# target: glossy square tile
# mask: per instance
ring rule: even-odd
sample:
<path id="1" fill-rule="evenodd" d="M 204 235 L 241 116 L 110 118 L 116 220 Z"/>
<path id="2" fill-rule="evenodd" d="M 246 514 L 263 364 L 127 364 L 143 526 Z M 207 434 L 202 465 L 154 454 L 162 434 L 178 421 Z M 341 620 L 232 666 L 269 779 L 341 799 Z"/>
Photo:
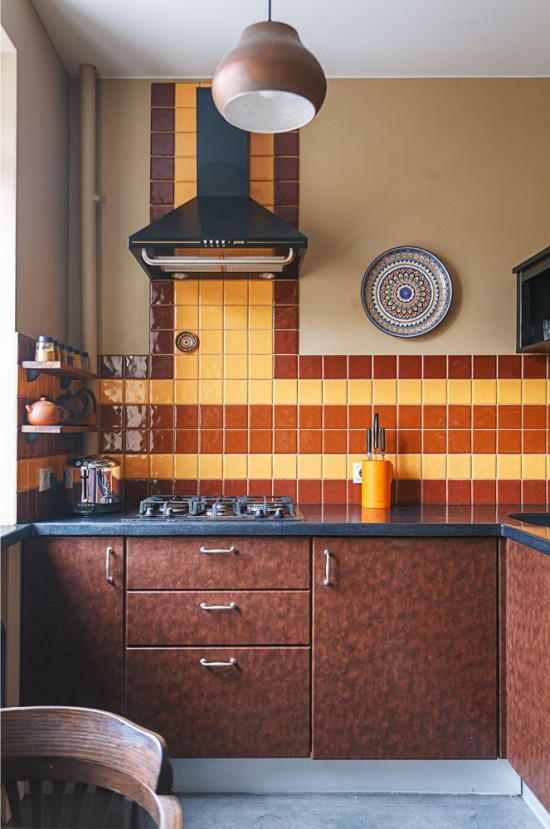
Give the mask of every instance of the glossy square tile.
<path id="1" fill-rule="evenodd" d="M 248 358 L 243 355 L 238 356 L 225 356 L 224 361 L 224 375 L 225 379 L 233 379 L 240 380 L 248 378 Z"/>
<path id="2" fill-rule="evenodd" d="M 150 341 L 150 350 L 151 354 L 172 354 L 174 350 L 174 332 L 171 330 L 162 330 L 158 331 L 151 331 L 149 339 Z"/>
<path id="3" fill-rule="evenodd" d="M 401 405 L 398 408 L 398 422 L 399 428 L 420 429 L 422 422 L 422 410 L 421 406 Z"/>
<path id="4" fill-rule="evenodd" d="M 305 455 L 301 454 L 298 457 L 298 479 L 320 479 L 322 476 L 322 454 L 309 454 Z"/>
<path id="5" fill-rule="evenodd" d="M 201 380 L 219 379 L 220 381 L 223 377 L 223 357 L 220 355 L 205 355 L 200 355 L 199 366 L 199 373 Z"/>
<path id="6" fill-rule="evenodd" d="M 400 379 L 397 384 L 399 405 L 420 405 L 422 402 L 422 382 L 418 379 Z"/>
<path id="7" fill-rule="evenodd" d="M 196 455 L 198 452 L 198 440 L 199 432 L 195 429 L 178 429 L 175 433 L 176 437 L 175 442 L 175 449 L 176 455 L 192 454 Z M 176 469 L 176 477 L 180 477 L 178 473 L 178 469 Z"/>
<path id="8" fill-rule="evenodd" d="M 448 360 L 448 377 L 452 379 L 470 379 L 472 376 L 472 359 L 471 355 L 449 355 Z"/>
<path id="9" fill-rule="evenodd" d="M 496 455 L 492 454 L 476 454 L 474 453 L 472 457 L 472 466 L 473 478 L 476 480 L 486 480 L 495 479 L 496 475 Z"/>
<path id="10" fill-rule="evenodd" d="M 347 357 L 344 355 L 325 355 L 323 358 L 323 377 L 326 379 L 347 379 Z"/>
<path id="11" fill-rule="evenodd" d="M 248 300 L 251 305 L 273 305 L 273 282 L 257 280 L 251 280 L 248 285 Z"/>
<path id="12" fill-rule="evenodd" d="M 277 379 L 273 381 L 274 395 L 274 402 L 278 405 L 296 405 L 298 401 L 298 384 L 297 380 L 289 379 Z"/>
<path id="13" fill-rule="evenodd" d="M 548 378 L 548 369 L 549 359 L 547 355 L 529 354 L 523 354 L 523 378 Z"/>
<path id="14" fill-rule="evenodd" d="M 199 389 L 199 383 L 195 380 L 176 380 L 174 383 L 174 395 L 175 403 L 179 405 L 190 405 L 198 403 Z"/>
<path id="15" fill-rule="evenodd" d="M 271 454 L 273 450 L 273 434 L 271 429 L 251 429 L 249 433 L 249 450 L 251 454 Z M 296 439 L 294 434 L 294 449 L 289 443 L 285 444 L 285 448 L 276 449 L 276 451 L 289 452 L 296 451 Z"/>
<path id="16" fill-rule="evenodd" d="M 299 361 L 299 367 L 300 387 L 302 387 L 303 379 L 316 379 L 320 380 L 322 377 L 322 371 L 323 369 L 321 356 L 304 356 L 300 355 L 298 359 Z"/>
<path id="17" fill-rule="evenodd" d="M 522 460 L 520 455 L 497 455 L 497 478 L 503 480 L 516 480 L 521 479 Z"/>
<path id="18" fill-rule="evenodd" d="M 325 429 L 345 429 L 347 425 L 347 407 L 343 405 L 330 405 L 324 407 L 323 414 L 323 424 Z"/>
<path id="19" fill-rule="evenodd" d="M 199 308 L 195 305 L 177 305 L 175 308 L 173 326 L 178 332 L 189 330 L 196 333 L 199 327 Z"/>
<path id="20" fill-rule="evenodd" d="M 251 405 L 260 405 L 271 404 L 273 400 L 273 382 L 270 380 L 262 380 L 250 379 L 248 389 L 249 396 L 248 400 Z"/>
<path id="21" fill-rule="evenodd" d="M 297 456 L 294 454 L 275 454 L 273 457 L 273 477 L 279 479 L 283 479 L 296 480 L 297 474 Z"/>
<path id="22" fill-rule="evenodd" d="M 173 404 L 174 400 L 174 382 L 171 380 L 164 380 L 158 379 L 149 381 L 149 399 L 151 403 L 167 405 Z"/>
<path id="23" fill-rule="evenodd" d="M 472 450 L 472 434 L 470 430 L 462 429 L 449 429 L 448 433 L 448 452 L 452 454 L 457 454 L 470 453 Z M 487 452 L 495 452 L 494 439 L 492 445 L 488 445 Z M 474 445 L 474 451 L 479 452 L 483 451 L 480 447 L 480 443 Z M 474 439 L 477 434 L 484 435 L 484 432 L 474 432 Z M 494 432 L 489 433 L 494 436 Z"/>
<path id="24" fill-rule="evenodd" d="M 447 456 L 444 454 L 424 454 L 422 457 L 422 477 L 429 480 L 440 480 L 446 478 L 447 470 Z"/>
<path id="25" fill-rule="evenodd" d="M 263 134 L 249 133 L 249 152 L 251 156 L 273 155 L 274 151 L 274 134 Z"/>
<path id="26" fill-rule="evenodd" d="M 347 405 L 347 381 L 343 379 L 326 379 L 322 381 L 323 395 L 323 404 L 328 405 Z"/>
<path id="27" fill-rule="evenodd" d="M 152 379 L 173 379 L 174 375 L 174 366 L 173 357 L 170 355 L 152 355 L 150 358 L 150 375 Z"/>
<path id="28" fill-rule="evenodd" d="M 345 454 L 332 454 L 328 455 L 324 454 L 322 460 L 322 475 L 323 479 L 338 480 L 343 480 L 347 478 L 347 460 Z"/>
<path id="29" fill-rule="evenodd" d="M 103 404 L 119 404 L 124 402 L 124 381 L 117 379 L 105 379 L 99 381 L 99 401 Z"/>
<path id="30" fill-rule="evenodd" d="M 198 415 L 199 409 L 197 405 L 177 405 L 175 408 L 175 422 L 176 428 L 180 429 L 181 428 L 194 429 L 198 428 Z"/>
<path id="31" fill-rule="evenodd" d="M 199 282 L 196 280 L 183 280 L 174 282 L 174 302 L 176 306 L 184 305 L 189 306 L 198 306 L 199 298 Z"/>
<path id="32" fill-rule="evenodd" d="M 545 429 L 547 424 L 547 416 L 549 412 L 548 408 L 542 405 L 525 405 L 523 408 L 523 425 L 524 429 Z"/>
<path id="33" fill-rule="evenodd" d="M 238 309 L 245 311 L 244 315 L 243 324 L 238 326 L 246 329 L 249 324 L 250 329 L 255 330 L 263 329 L 272 332 L 272 322 L 273 312 L 271 306 L 258 306 L 249 306 L 248 311 L 248 320 L 246 319 L 246 309 Z"/>
<path id="34" fill-rule="evenodd" d="M 149 434 L 150 440 L 149 451 L 154 454 L 173 454 L 175 449 L 174 431 L 170 429 L 152 429 Z"/>
<path id="35" fill-rule="evenodd" d="M 421 475 L 421 462 L 422 456 L 418 454 L 410 454 L 406 455 L 399 455 L 397 459 L 397 475 L 399 479 L 420 479 Z"/>
<path id="36" fill-rule="evenodd" d="M 440 355 L 437 356 L 427 355 L 423 357 L 423 377 L 425 380 L 434 379 L 443 379 L 447 377 L 447 357 Z"/>
<path id="37" fill-rule="evenodd" d="M 348 382 L 348 401 L 350 405 L 367 405 L 373 402 L 373 387 L 371 379 L 350 379 Z"/>
<path id="38" fill-rule="evenodd" d="M 498 442 L 497 444 L 499 453 L 510 454 L 520 453 L 522 448 L 521 445 L 521 432 L 519 429 L 515 430 L 507 430 L 501 429 L 496 433 Z"/>
<path id="39" fill-rule="evenodd" d="M 222 405 L 224 401 L 223 397 L 224 393 L 224 387 L 223 380 L 209 379 L 205 379 L 200 382 L 199 386 L 198 399 L 201 404 L 218 405 Z"/>
<path id="40" fill-rule="evenodd" d="M 439 405 L 444 407 L 447 402 L 447 382 L 442 379 L 430 379 L 426 380 L 423 380 L 423 400 L 424 406 L 434 406 Z"/>
<path id="41" fill-rule="evenodd" d="M 523 454 L 522 459 L 522 479 L 539 480 L 546 480 L 547 476 L 547 469 L 546 456 L 541 454 Z"/>
<path id="42" fill-rule="evenodd" d="M 271 454 L 255 454 L 248 457 L 248 477 L 251 479 L 270 479 L 272 475 L 273 460 Z M 260 491 L 270 491 L 264 487 L 263 487 L 256 491 Z"/>
<path id="43" fill-rule="evenodd" d="M 273 405 L 259 405 L 250 406 L 250 412 L 249 416 L 251 429 L 271 429 L 273 425 Z"/>
<path id="44" fill-rule="evenodd" d="M 419 355 L 399 355 L 398 360 L 398 375 L 399 379 L 420 379 L 422 376 L 422 357 Z"/>
<path id="45" fill-rule="evenodd" d="M 250 197 L 264 206 L 273 205 L 274 201 L 274 185 L 272 181 L 257 181 L 249 180 L 249 193 Z"/>
<path id="46" fill-rule="evenodd" d="M 470 479 L 471 475 L 471 454 L 449 454 L 447 457 L 447 477 L 450 479 Z"/>
<path id="47" fill-rule="evenodd" d="M 124 412 L 124 424 L 120 424 L 129 429 L 147 429 L 149 426 L 149 406 L 145 405 L 127 405 L 123 407 L 119 407 L 121 411 L 121 420 L 122 418 L 122 412 Z"/>
<path id="48" fill-rule="evenodd" d="M 297 355 L 282 355 L 276 354 L 273 359 L 273 374 L 276 379 L 296 379 L 298 376 L 298 360 Z"/>
<path id="49" fill-rule="evenodd" d="M 239 379 L 231 380 L 225 379 L 223 385 L 224 403 L 232 405 L 243 405 L 248 403 L 248 384 L 247 380 Z M 269 382 L 267 381 L 254 381 L 257 382 Z"/>
<path id="50" fill-rule="evenodd" d="M 224 454 L 223 459 L 223 477 L 232 479 L 241 480 L 246 479 L 248 475 L 247 467 L 248 459 L 246 454 Z"/>
<path id="51" fill-rule="evenodd" d="M 200 454 L 198 459 L 199 463 L 199 475 L 200 479 L 218 479 L 222 477 L 223 467 L 223 457 L 221 454 L 217 455 L 214 454 L 210 455 Z M 220 490 L 217 488 L 210 494 L 219 494 Z"/>
<path id="52" fill-rule="evenodd" d="M 249 375 L 251 379 L 266 379 L 271 380 L 273 377 L 273 358 L 269 355 L 252 355 L 249 359 Z M 274 376 L 283 377 L 293 377 L 292 373 L 278 373 Z"/>
<path id="53" fill-rule="evenodd" d="M 123 425 L 123 415 L 125 407 L 121 405 L 110 405 L 106 404 L 99 407 L 99 422 L 100 428 L 113 429 L 120 429 Z"/>
<path id="54" fill-rule="evenodd" d="M 275 330 L 273 337 L 273 351 L 277 354 L 288 354 L 297 355 L 299 335 L 297 330 Z M 321 376 L 315 374 L 311 376 Z"/>
<path id="55" fill-rule="evenodd" d="M 297 432 L 293 429 L 275 429 L 273 433 L 274 439 L 274 452 L 278 454 L 284 454 L 295 453 L 297 450 Z M 251 440 L 254 433 L 251 431 Z"/>
<path id="56" fill-rule="evenodd" d="M 444 453 L 447 449 L 447 434 L 445 430 L 424 430 L 422 438 L 423 444 L 423 452 L 428 453 Z"/>
<path id="57" fill-rule="evenodd" d="M 142 479 L 147 478 L 149 473 L 148 460 L 148 454 L 142 454 L 140 455 L 128 455 L 125 457 L 124 474 L 125 478 L 131 478 Z"/>
<path id="58" fill-rule="evenodd" d="M 350 355 L 348 361 L 349 378 L 356 379 L 370 379 L 372 376 L 372 356 Z"/>
<path id="59" fill-rule="evenodd" d="M 181 479 L 191 479 L 197 477 L 199 470 L 198 457 L 196 453 L 192 452 L 190 453 L 179 453 L 174 456 L 174 473 L 176 478 Z"/>
<path id="60" fill-rule="evenodd" d="M 472 384 L 471 380 L 459 379 L 450 379 L 447 383 L 447 400 L 449 405 L 470 405 L 472 401 Z"/>
<path id="61" fill-rule="evenodd" d="M 522 403 L 528 405 L 545 405 L 547 402 L 547 384 L 545 380 L 539 379 L 527 379 L 522 381 Z"/>
<path id="62" fill-rule="evenodd" d="M 397 449 L 400 454 L 419 454 L 422 450 L 422 436 L 420 431 L 416 429 L 412 430 L 408 429 L 400 429 L 397 436 Z M 362 443 L 360 444 L 364 452 L 365 446 L 365 437 L 362 431 L 360 434 Z"/>
<path id="63" fill-rule="evenodd" d="M 248 430 L 227 430 L 226 428 L 224 435 L 224 454 L 245 454 L 248 450 Z"/>
<path id="64" fill-rule="evenodd" d="M 376 379 L 372 381 L 373 397 L 373 403 L 375 407 L 382 405 L 395 405 L 397 401 L 397 384 L 396 380 L 386 379 Z"/>
<path id="65" fill-rule="evenodd" d="M 497 358 L 497 377 L 504 379 L 514 379 L 521 378 L 522 372 L 522 364 L 520 355 L 499 355 Z"/>
<path id="66" fill-rule="evenodd" d="M 151 83 L 151 106 L 156 107 L 173 107 L 175 103 L 175 84 L 162 82 L 163 83 Z"/>
<path id="67" fill-rule="evenodd" d="M 251 355 L 271 355 L 273 352 L 273 335 L 271 331 L 255 330 L 250 330 L 248 333 L 249 343 L 248 348 Z"/>
<path id="68" fill-rule="evenodd" d="M 298 307 L 291 305 L 278 305 L 276 304 L 273 309 L 273 318 L 275 330 L 298 330 Z"/>
<path id="69" fill-rule="evenodd" d="M 231 280 L 223 283 L 224 289 L 224 303 L 226 306 L 237 305 L 248 305 L 248 282 L 245 280 Z"/>
<path id="70" fill-rule="evenodd" d="M 347 448 L 347 434 L 346 430 L 340 429 L 325 429 L 323 433 L 323 451 L 324 455 L 331 454 L 345 455 Z"/>

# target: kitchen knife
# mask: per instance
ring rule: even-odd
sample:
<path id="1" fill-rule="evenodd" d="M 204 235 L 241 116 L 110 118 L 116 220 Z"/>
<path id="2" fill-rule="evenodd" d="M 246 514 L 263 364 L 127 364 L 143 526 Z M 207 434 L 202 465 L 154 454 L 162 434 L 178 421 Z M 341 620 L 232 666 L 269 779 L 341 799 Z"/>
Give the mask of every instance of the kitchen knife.
<path id="1" fill-rule="evenodd" d="M 368 427 L 366 431 L 367 435 L 367 456 L 369 460 L 371 459 L 372 455 L 372 429 Z"/>
<path id="2" fill-rule="evenodd" d="M 373 433 L 373 440 L 374 450 L 378 450 L 379 428 L 379 416 L 377 412 L 374 416 Z"/>
<path id="3" fill-rule="evenodd" d="M 381 428 L 380 431 L 380 447 L 381 451 L 382 459 L 384 459 L 386 449 L 385 434 L 385 428 Z"/>

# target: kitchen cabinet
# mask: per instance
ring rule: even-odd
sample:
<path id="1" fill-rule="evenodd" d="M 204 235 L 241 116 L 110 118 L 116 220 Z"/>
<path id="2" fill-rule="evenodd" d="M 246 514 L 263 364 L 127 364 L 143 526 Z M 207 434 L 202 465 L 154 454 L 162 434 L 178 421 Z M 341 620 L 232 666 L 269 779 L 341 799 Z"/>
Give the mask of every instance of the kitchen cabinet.
<path id="1" fill-rule="evenodd" d="M 126 668 L 126 716 L 164 735 L 173 757 L 309 757 L 310 750 L 310 540 L 306 538 L 218 537 L 203 538 L 131 538 L 127 539 Z"/>
<path id="2" fill-rule="evenodd" d="M 46 538 L 42 537 L 25 542 L 22 561 L 21 684 L 21 705 L 68 705 L 98 708 L 121 713 L 123 676 L 123 609 L 124 541 L 118 538 Z"/>
<path id="3" fill-rule="evenodd" d="M 508 760 L 546 809 L 550 809 L 550 706 L 548 693 L 550 686 L 550 607 L 548 598 L 550 594 L 550 556 L 507 539 L 505 557 L 506 581 L 506 620 L 505 631 L 506 653 L 506 692 L 504 701 Z"/>
<path id="4" fill-rule="evenodd" d="M 497 543 L 495 539 L 415 538 L 313 539 L 313 757 L 319 759 L 488 759 L 497 757 Z"/>

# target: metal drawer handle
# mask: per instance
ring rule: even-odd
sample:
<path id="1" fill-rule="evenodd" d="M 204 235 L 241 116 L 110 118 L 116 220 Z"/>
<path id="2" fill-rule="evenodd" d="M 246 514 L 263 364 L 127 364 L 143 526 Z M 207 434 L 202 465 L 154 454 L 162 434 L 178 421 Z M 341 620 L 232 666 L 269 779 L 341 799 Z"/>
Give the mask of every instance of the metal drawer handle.
<path id="1" fill-rule="evenodd" d="M 235 601 L 231 601 L 229 605 L 209 605 L 202 601 L 199 606 L 201 610 L 210 611 L 220 611 L 237 610 L 237 605 Z"/>
<path id="2" fill-rule="evenodd" d="M 325 573 L 325 577 L 323 581 L 324 586 L 330 586 L 331 582 L 330 581 L 330 558 L 331 554 L 329 550 L 327 549 L 323 551 L 326 558 Z"/>
<path id="3" fill-rule="evenodd" d="M 236 666 L 237 662 L 235 658 L 231 658 L 228 662 L 210 662 L 203 658 L 200 658 L 200 665 L 204 667 L 216 668 L 219 667 L 231 667 Z"/>
<path id="4" fill-rule="evenodd" d="M 238 552 L 237 548 L 232 545 L 229 549 L 219 548 L 212 548 L 200 547 L 200 553 L 205 554 L 229 554 Z"/>
<path id="5" fill-rule="evenodd" d="M 111 570 L 111 556 L 114 552 L 113 548 L 109 545 L 106 549 L 106 560 L 105 564 L 106 568 L 106 581 L 110 584 L 114 584 L 114 577 Z"/>

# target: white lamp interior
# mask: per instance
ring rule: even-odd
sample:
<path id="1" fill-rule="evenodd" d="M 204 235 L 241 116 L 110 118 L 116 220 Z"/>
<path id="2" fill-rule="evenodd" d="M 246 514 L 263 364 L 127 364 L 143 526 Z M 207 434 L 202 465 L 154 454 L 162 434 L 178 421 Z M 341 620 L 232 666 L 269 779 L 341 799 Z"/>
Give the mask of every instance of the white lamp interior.
<path id="1" fill-rule="evenodd" d="M 263 90 L 255 92 L 245 92 L 228 101 L 224 109 L 223 116 L 230 124 L 244 130 L 259 133 L 273 133 L 284 132 L 299 128 L 310 122 L 315 115 L 315 108 L 309 100 L 297 94 L 285 91 L 275 90 Z"/>

